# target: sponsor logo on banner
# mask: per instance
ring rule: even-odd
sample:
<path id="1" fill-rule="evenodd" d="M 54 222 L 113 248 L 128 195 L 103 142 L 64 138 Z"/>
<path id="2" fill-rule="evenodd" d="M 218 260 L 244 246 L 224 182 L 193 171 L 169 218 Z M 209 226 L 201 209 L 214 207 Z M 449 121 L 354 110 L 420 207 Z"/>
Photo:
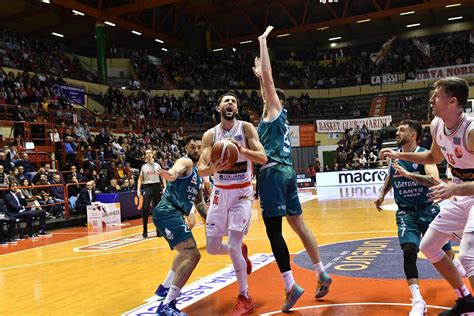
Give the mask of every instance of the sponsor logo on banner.
<path id="1" fill-rule="evenodd" d="M 354 128 L 358 126 L 361 127 L 364 125 L 370 130 L 380 130 L 384 125 L 387 126 L 392 122 L 392 116 L 381 116 L 379 117 L 375 117 L 355 119 L 343 120 L 317 120 L 316 123 L 318 133 L 343 133 L 347 129 Z"/>
<path id="2" fill-rule="evenodd" d="M 56 84 L 52 86 L 53 93 L 57 96 L 63 96 L 71 102 L 74 103 L 82 105 L 86 104 L 85 103 L 85 90 L 82 88 Z"/>
<path id="3" fill-rule="evenodd" d="M 330 172 L 316 173 L 316 180 L 317 186 L 336 186 L 343 185 L 366 184 L 373 184 L 384 183 L 385 179 L 388 175 L 388 169 L 384 168 L 384 169 L 357 170 L 352 171 Z"/>
<path id="4" fill-rule="evenodd" d="M 456 65 L 444 67 L 435 68 L 431 68 L 417 71 L 415 79 L 409 80 L 407 82 L 413 82 L 431 80 L 435 80 L 450 76 L 465 77 L 470 76 L 474 76 L 474 64 L 464 64 L 462 65 Z"/>
<path id="5" fill-rule="evenodd" d="M 406 81 L 406 74 L 404 73 L 388 73 L 384 74 L 378 75 L 371 77 L 371 85 L 377 85 L 392 84 L 404 82 Z"/>
<path id="6" fill-rule="evenodd" d="M 235 282 L 236 280 L 236 276 L 232 266 L 223 269 L 200 280 L 187 285 L 181 289 L 181 293 L 177 299 L 176 307 L 181 310 L 201 300 L 210 295 Z M 146 300 L 147 303 L 132 310 L 122 314 L 122 316 L 135 315 L 154 315 L 161 301 L 157 301 L 157 297 L 154 296 Z M 252 261 L 253 272 L 273 262 L 275 258 L 270 254 L 255 254 L 248 258 Z"/>
<path id="7" fill-rule="evenodd" d="M 347 241 L 319 246 L 322 262 L 325 263 L 324 268 L 330 275 L 360 278 L 391 279 L 405 280 L 405 276 L 402 262 L 403 254 L 397 237 L 384 237 L 380 238 L 375 238 Z M 437 280 L 442 278 L 436 271 L 431 263 L 420 253 L 418 256 L 417 268 L 424 279 L 433 279 Z M 294 262 L 301 267 L 313 271 L 314 269 L 311 260 L 305 251 L 300 253 L 294 258 Z M 457 241 L 452 247 L 456 252 L 459 247 Z"/>

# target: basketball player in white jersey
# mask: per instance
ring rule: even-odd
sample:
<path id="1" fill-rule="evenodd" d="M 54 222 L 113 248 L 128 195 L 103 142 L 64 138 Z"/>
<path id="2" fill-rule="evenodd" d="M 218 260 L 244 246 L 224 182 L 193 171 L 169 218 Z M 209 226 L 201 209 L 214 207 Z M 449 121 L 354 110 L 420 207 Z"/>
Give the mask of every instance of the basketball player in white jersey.
<path id="1" fill-rule="evenodd" d="M 235 119 L 238 113 L 239 101 L 235 94 L 227 92 L 218 99 L 218 108 L 221 115 L 221 123 L 205 132 L 202 139 L 203 151 L 198 166 L 199 176 L 212 176 L 214 186 L 211 194 L 209 207 L 206 222 L 206 248 L 208 253 L 214 255 L 229 254 L 233 264 L 239 286 L 239 292 L 238 301 L 231 315 L 244 315 L 254 310 L 255 306 L 248 292 L 248 276 L 251 272 L 251 264 L 247 256 L 247 247 L 243 243 L 243 239 L 248 230 L 251 217 L 252 202 L 254 194 L 251 182 L 252 178 L 252 163 L 265 164 L 267 159 L 264 149 L 259 140 L 255 127 L 250 123 Z M 211 151 L 213 144 L 222 139 L 230 139 L 239 147 L 239 156 L 237 162 L 231 167 L 228 163 L 220 161 L 211 162 Z M 222 238 L 228 235 L 228 244 L 223 243 Z"/>
<path id="2" fill-rule="evenodd" d="M 443 312 L 439 315 L 448 316 L 465 314 L 474 315 L 474 298 L 459 276 L 457 271 L 452 262 L 441 249 L 446 242 L 453 237 L 462 237 L 460 247 L 459 259 L 465 270 L 472 288 L 474 288 L 474 166 L 474 119 L 466 114 L 464 110 L 469 94 L 469 85 L 464 79 L 456 77 L 447 77 L 434 83 L 434 92 L 430 100 L 435 118 L 431 123 L 431 130 L 433 138 L 432 146 L 429 151 L 418 153 L 396 152 L 390 149 L 382 149 L 381 158 L 388 157 L 423 164 L 441 163 L 445 158 L 453 175 L 453 184 L 449 185 L 439 182 L 427 176 L 415 175 L 414 180 L 432 187 L 431 199 L 438 200 L 453 196 L 453 200 L 448 201 L 446 205 L 442 206 L 440 213 L 432 222 L 421 242 L 420 249 L 454 289 L 459 299 L 451 310 Z"/>

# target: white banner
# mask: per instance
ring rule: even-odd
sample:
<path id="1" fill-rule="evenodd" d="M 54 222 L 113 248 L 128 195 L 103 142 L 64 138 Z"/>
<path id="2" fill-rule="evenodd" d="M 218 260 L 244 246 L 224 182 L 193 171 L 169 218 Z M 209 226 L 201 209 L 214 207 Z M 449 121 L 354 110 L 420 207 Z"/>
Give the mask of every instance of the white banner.
<path id="1" fill-rule="evenodd" d="M 338 132 L 343 133 L 347 129 L 354 128 L 358 126 L 361 127 L 364 125 L 370 130 L 380 130 L 384 124 L 387 126 L 392 122 L 392 116 L 383 116 L 379 117 L 375 117 L 355 119 L 345 120 L 316 120 L 317 133 L 336 133 Z"/>
<path id="2" fill-rule="evenodd" d="M 299 126 L 294 126 L 290 125 L 289 127 L 290 131 L 290 137 L 291 147 L 299 147 L 300 145 L 300 141 Z"/>
<path id="3" fill-rule="evenodd" d="M 341 171 L 335 172 L 318 172 L 316 175 L 316 181 L 317 187 L 324 186 L 339 186 L 344 185 L 367 184 L 379 184 L 384 183 L 386 176 L 388 176 L 388 168 L 384 168 L 382 169 L 356 170 Z"/>
<path id="4" fill-rule="evenodd" d="M 371 85 L 376 85 L 393 84 L 397 83 L 404 82 L 406 81 L 406 77 L 405 73 L 386 73 L 384 74 L 371 76 Z"/>
<path id="5" fill-rule="evenodd" d="M 93 228 L 99 228 L 108 226 L 112 226 L 121 224 L 121 216 L 120 203 L 104 203 L 96 202 L 91 205 L 87 205 L 87 217 L 88 227 Z"/>
<path id="6" fill-rule="evenodd" d="M 407 80 L 409 82 L 414 82 L 432 80 L 437 80 L 446 77 L 450 76 L 465 77 L 474 76 L 474 64 L 464 64 L 462 65 L 456 65 L 444 67 L 435 68 L 431 68 L 417 71 L 415 79 Z"/>

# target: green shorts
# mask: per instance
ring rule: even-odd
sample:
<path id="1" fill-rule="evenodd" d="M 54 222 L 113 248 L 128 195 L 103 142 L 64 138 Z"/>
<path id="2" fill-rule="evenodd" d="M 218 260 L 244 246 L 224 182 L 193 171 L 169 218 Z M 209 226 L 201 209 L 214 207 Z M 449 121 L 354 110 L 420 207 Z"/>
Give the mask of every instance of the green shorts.
<path id="1" fill-rule="evenodd" d="M 183 215 L 179 211 L 173 210 L 164 210 L 161 208 L 159 203 L 155 208 L 153 212 L 153 222 L 158 231 L 162 234 L 167 241 L 171 249 L 173 250 L 175 246 L 182 242 L 193 238 L 192 233 L 184 219 Z"/>
<path id="2" fill-rule="evenodd" d="M 400 245 L 407 243 L 414 243 L 418 247 L 420 243 L 422 235 L 426 232 L 432 220 L 437 216 L 440 211 L 438 204 L 431 204 L 420 210 L 410 210 L 410 208 L 399 208 L 396 213 L 396 219 L 398 230 L 398 236 Z M 451 250 L 451 245 L 449 242 L 443 246 L 443 250 Z"/>
<path id="3" fill-rule="evenodd" d="M 262 211 L 262 215 L 264 218 L 289 216 L 301 214 L 302 212 L 301 205 L 299 199 L 296 178 L 296 174 L 293 168 L 287 165 L 277 164 L 277 165 L 266 168 L 260 171 L 259 181 L 258 188 L 259 186 L 260 203 Z"/>

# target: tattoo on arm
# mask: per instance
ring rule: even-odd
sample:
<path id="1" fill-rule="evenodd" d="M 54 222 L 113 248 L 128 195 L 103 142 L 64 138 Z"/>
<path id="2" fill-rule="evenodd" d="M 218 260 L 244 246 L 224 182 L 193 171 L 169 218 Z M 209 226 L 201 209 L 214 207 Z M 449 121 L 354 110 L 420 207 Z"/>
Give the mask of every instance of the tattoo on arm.
<path id="1" fill-rule="evenodd" d="M 196 197 L 194 204 L 199 214 L 202 218 L 206 219 L 207 215 L 207 208 L 204 202 L 204 199 L 202 189 L 200 189 Z"/>

